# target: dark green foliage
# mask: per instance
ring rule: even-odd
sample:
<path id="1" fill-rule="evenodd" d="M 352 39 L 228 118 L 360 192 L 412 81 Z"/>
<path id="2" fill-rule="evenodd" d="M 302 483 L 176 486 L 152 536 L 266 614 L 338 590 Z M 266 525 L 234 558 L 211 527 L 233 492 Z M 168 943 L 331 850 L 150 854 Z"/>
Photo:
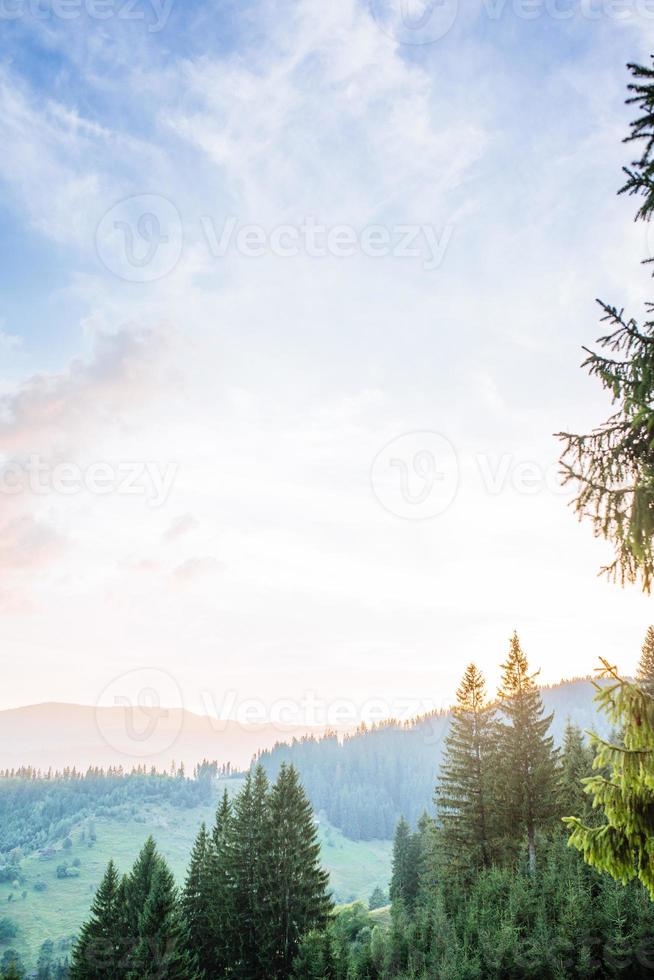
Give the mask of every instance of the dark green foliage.
<path id="1" fill-rule="evenodd" d="M 545 716 L 541 696 L 529 671 L 528 663 L 516 633 L 511 638 L 508 658 L 502 666 L 503 672 L 502 681 L 498 696 L 499 707 L 507 722 L 500 726 L 498 744 L 498 778 L 500 798 L 498 805 L 499 828 L 504 840 L 512 845 L 524 834 L 527 840 L 530 870 L 535 871 L 537 831 L 551 825 L 559 814 L 557 760 L 552 738 L 548 733 L 552 716 Z"/>
<path id="2" fill-rule="evenodd" d="M 132 959 L 128 980 L 196 980 L 197 976 L 194 957 L 190 951 L 172 874 L 160 857 L 153 872 L 148 896 L 139 919 L 139 938 Z"/>
<path id="3" fill-rule="evenodd" d="M 394 840 L 392 866 L 392 874 L 389 892 L 390 899 L 395 905 L 402 903 L 406 909 L 413 909 L 418 893 L 420 874 L 420 867 L 421 851 L 419 834 L 413 834 L 406 820 L 402 817 L 398 823 L 395 834 Z"/>
<path id="4" fill-rule="evenodd" d="M 335 980 L 336 974 L 336 967 L 332 950 L 332 941 L 330 935 L 323 930 L 312 930 L 303 937 L 299 945 L 290 976 L 292 980 Z"/>
<path id="5" fill-rule="evenodd" d="M 353 980 L 369 976 L 383 980 L 462 980 L 469 977 L 479 980 L 570 980 L 574 978 L 638 978 L 654 976 L 654 908 L 642 886 L 633 883 L 626 888 L 586 866 L 559 833 L 542 841 L 537 871 L 531 875 L 526 861 L 518 867 L 491 866 L 465 881 L 454 877 L 447 885 L 422 893 L 413 915 L 408 915 L 402 906 L 395 908 L 389 928 L 377 928 L 361 907 L 340 913 L 329 930 L 340 954 L 338 975 Z"/>
<path id="6" fill-rule="evenodd" d="M 71 974 L 72 980 L 83 980 L 92 976 L 96 980 L 117 980 L 123 975 L 124 941 L 123 932 L 125 913 L 120 903 L 122 895 L 118 873 L 113 861 L 110 861 L 102 881 L 96 893 L 91 909 L 91 917 L 82 928 L 72 953 Z"/>
<path id="7" fill-rule="evenodd" d="M 90 919 L 84 925 L 73 951 L 71 977 L 76 980 L 145 980 L 152 977 L 162 980 L 196 980 L 197 971 L 172 874 L 157 850 L 153 837 L 148 837 L 128 877 L 120 879 L 112 861 L 109 865 L 93 902 Z"/>
<path id="8" fill-rule="evenodd" d="M 249 774 L 233 805 L 225 794 L 217 811 L 215 825 L 210 835 L 203 825 L 196 839 L 183 892 L 179 898 L 173 877 L 151 837 L 146 841 L 129 876 L 120 880 L 111 862 L 93 904 L 91 917 L 83 928 L 74 951 L 72 976 L 79 980 L 119 979 L 136 980 L 214 980 L 223 976 L 251 980 L 287 980 L 299 949 L 310 932 L 323 934 L 333 907 L 327 889 L 329 876 L 321 869 L 315 819 L 294 767 L 283 767 L 271 791 L 263 768 Z M 336 977 L 328 944 L 322 944 L 319 968 Z M 309 941 L 303 953 L 308 967 L 316 958 Z"/>
<path id="9" fill-rule="evenodd" d="M 268 802 L 268 847 L 265 893 L 260 899 L 270 927 L 264 976 L 268 978 L 277 977 L 281 980 L 289 976 L 291 966 L 302 937 L 311 930 L 324 928 L 333 906 L 328 892 L 329 876 L 320 866 L 320 849 L 313 812 L 301 785 L 295 767 L 282 765 Z"/>
<path id="10" fill-rule="evenodd" d="M 222 976 L 231 965 L 235 940 L 235 922 L 233 914 L 235 901 L 233 882 L 230 872 L 230 845 L 232 838 L 233 818 L 231 802 L 225 789 L 221 802 L 217 809 L 215 822 L 208 847 L 210 866 L 210 889 L 211 893 L 210 922 L 212 937 L 211 945 L 213 952 L 205 963 L 200 959 L 200 964 L 204 967 L 207 978 Z"/>
<path id="11" fill-rule="evenodd" d="M 188 945 L 194 952 L 205 976 L 210 976 L 209 969 L 213 968 L 215 939 L 214 926 L 212 915 L 214 901 L 212 873 L 214 869 L 212 860 L 213 850 L 211 838 L 207 832 L 206 827 L 203 823 L 193 849 L 181 901 L 182 911 L 186 925 Z"/>
<path id="12" fill-rule="evenodd" d="M 497 721 L 494 707 L 487 702 L 484 679 L 474 664 L 469 664 L 457 692 L 457 700 L 445 746 L 435 800 L 439 825 L 440 848 L 444 859 L 452 869 L 456 866 L 467 871 L 489 866 L 495 854 L 497 830 L 493 820 L 493 796 L 497 772 Z"/>
<path id="13" fill-rule="evenodd" d="M 235 799 L 229 837 L 226 843 L 226 860 L 233 898 L 230 929 L 233 940 L 231 960 L 238 977 L 262 977 L 270 950 L 269 940 L 270 918 L 264 902 L 271 897 L 263 891 L 270 874 L 271 848 L 268 803 L 268 781 L 263 769 L 258 766 L 254 773 L 249 773 L 244 786 Z"/>
<path id="14" fill-rule="evenodd" d="M 124 904 L 126 919 L 126 927 L 129 940 L 134 947 L 139 937 L 140 919 L 153 886 L 155 873 L 162 860 L 158 854 L 154 838 L 150 835 L 143 846 L 135 862 L 130 874 L 123 883 L 125 895 Z"/>

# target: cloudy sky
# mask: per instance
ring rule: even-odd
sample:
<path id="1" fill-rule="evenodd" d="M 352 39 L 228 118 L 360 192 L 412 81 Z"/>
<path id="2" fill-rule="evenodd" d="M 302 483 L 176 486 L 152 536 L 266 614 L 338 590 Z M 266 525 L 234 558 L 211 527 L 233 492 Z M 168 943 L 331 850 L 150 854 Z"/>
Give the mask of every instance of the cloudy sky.
<path id="1" fill-rule="evenodd" d="M 476 659 L 493 685 L 513 627 L 545 682 L 592 671 L 600 654 L 631 670 L 652 614 L 649 599 L 596 578 L 611 550 L 574 519 L 557 481 L 557 430 L 592 427 L 608 413 L 605 397 L 580 369 L 581 346 L 598 336 L 597 295 L 640 315 L 652 281 L 639 262 L 649 254 L 647 228 L 633 223 L 634 201 L 617 197 L 630 109 L 624 106 L 627 61 L 646 60 L 654 42 L 654 9 L 643 0 L 491 0 L 421 6 L 419 0 L 215 2 L 211 0 L 2 0 L 0 79 L 0 473 L 0 608 L 4 668 L 0 708 L 48 700 L 94 703 L 150 687 L 192 709 L 237 715 L 247 700 L 332 703 L 345 698 L 363 710 L 372 697 L 397 715 L 402 705 L 448 704 L 467 660 Z"/>

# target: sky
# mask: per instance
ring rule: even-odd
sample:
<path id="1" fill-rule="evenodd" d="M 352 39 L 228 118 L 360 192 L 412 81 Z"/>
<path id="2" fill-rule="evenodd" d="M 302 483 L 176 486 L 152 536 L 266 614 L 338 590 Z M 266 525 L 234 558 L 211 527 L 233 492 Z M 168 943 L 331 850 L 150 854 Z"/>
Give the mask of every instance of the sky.
<path id="1" fill-rule="evenodd" d="M 50 700 L 109 705 L 143 698 L 227 717 L 285 712 L 302 723 L 338 722 L 343 704 L 359 717 L 400 716 L 450 704 L 466 663 L 476 660 L 493 691 L 514 628 L 543 682 L 592 673 L 601 655 L 632 671 L 652 615 L 650 598 L 597 577 L 612 550 L 575 519 L 558 475 L 559 430 L 583 431 L 605 419 L 610 407 L 598 384 L 581 371 L 582 349 L 599 335 L 597 296 L 641 317 L 652 279 L 641 263 L 654 247 L 654 234 L 634 221 L 635 201 L 615 194 L 632 150 L 622 144 L 633 110 L 624 104 L 628 62 L 648 60 L 654 38 L 654 5 L 644 0 L 441 0 L 337 0 L 333 3 L 186 0 L 0 0 L 0 615 L 3 661 L 0 709 Z"/>

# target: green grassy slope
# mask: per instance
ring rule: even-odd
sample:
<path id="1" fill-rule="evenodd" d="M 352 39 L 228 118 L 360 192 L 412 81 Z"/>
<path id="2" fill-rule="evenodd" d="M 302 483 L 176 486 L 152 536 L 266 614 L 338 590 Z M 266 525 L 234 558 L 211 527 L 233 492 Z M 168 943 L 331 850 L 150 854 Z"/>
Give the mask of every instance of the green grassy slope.
<path id="1" fill-rule="evenodd" d="M 19 927 L 18 937 L 0 945 L 0 955 L 9 947 L 16 948 L 30 968 L 34 966 L 42 941 L 52 939 L 57 945 L 73 935 L 87 915 L 94 891 L 100 881 L 108 860 L 113 857 L 122 872 L 129 869 L 148 834 L 152 833 L 181 885 L 183 881 L 193 840 L 202 821 L 212 825 L 216 805 L 185 810 L 173 808 L 167 805 L 146 805 L 138 818 L 124 822 L 97 818 L 94 823 L 97 840 L 89 847 L 88 838 L 82 841 L 82 832 L 89 824 L 79 826 L 72 834 L 73 848 L 64 852 L 59 844 L 55 855 L 47 860 L 33 854 L 22 861 L 21 868 L 25 880 L 22 884 L 0 883 L 0 917 L 9 916 Z M 324 865 L 330 872 L 335 899 L 339 904 L 360 898 L 366 900 L 377 884 L 386 889 L 390 875 L 391 841 L 353 842 L 321 820 L 319 830 Z M 64 861 L 70 864 L 76 857 L 80 860 L 79 878 L 57 879 L 56 867 Z M 224 783 L 232 793 L 238 789 L 238 780 L 228 780 Z M 39 879 L 47 884 L 46 891 L 36 891 L 33 886 Z M 57 955 L 63 955 L 66 947 L 62 943 Z"/>

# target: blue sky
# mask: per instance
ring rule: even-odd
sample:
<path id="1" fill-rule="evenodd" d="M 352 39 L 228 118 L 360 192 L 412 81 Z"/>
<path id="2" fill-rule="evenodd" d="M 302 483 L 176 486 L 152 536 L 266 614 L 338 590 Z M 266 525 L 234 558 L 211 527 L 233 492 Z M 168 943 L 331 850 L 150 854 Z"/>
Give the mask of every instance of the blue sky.
<path id="1" fill-rule="evenodd" d="M 608 411 L 603 396 L 579 369 L 580 347 L 598 335 L 596 295 L 640 313 L 650 290 L 647 228 L 633 223 L 634 201 L 615 196 L 627 160 L 626 62 L 649 57 L 654 20 L 644 2 L 445 5 L 454 22 L 443 35 L 415 45 L 397 0 L 324 4 L 172 2 L 169 9 L 141 0 L 129 21 L 117 0 L 104 20 L 80 12 L 94 7 L 4 3 L 0 71 L 0 422 L 4 465 L 37 456 L 49 468 L 156 464 L 168 490 L 66 493 L 53 489 L 0 495 L 0 603 L 10 668 L 0 707 L 52 699 L 93 703 L 125 674 L 128 696 L 144 670 L 172 679 L 188 708 L 223 703 L 226 690 L 269 703 L 311 690 L 326 701 L 380 697 L 393 714 L 397 696 L 448 704 L 466 663 L 474 657 L 492 682 L 514 626 L 545 680 L 592 671 L 601 653 L 631 670 L 650 615 L 648 599 L 595 578 L 610 550 L 575 522 L 556 483 L 557 430 L 592 426 Z M 420 512 L 423 472 L 440 453 L 434 434 L 452 448 L 457 488 L 443 513 Z M 312 223 L 326 227 L 313 253 L 305 230 Z M 435 487 L 432 511 L 453 484 L 451 474 Z M 406 465 L 408 498 L 389 483 Z M 404 10 L 414 20 L 429 11 L 414 0 Z M 362 244 L 376 234 L 387 243 L 376 251 Z M 352 246 L 348 255 L 337 242 L 336 225 Z"/>

